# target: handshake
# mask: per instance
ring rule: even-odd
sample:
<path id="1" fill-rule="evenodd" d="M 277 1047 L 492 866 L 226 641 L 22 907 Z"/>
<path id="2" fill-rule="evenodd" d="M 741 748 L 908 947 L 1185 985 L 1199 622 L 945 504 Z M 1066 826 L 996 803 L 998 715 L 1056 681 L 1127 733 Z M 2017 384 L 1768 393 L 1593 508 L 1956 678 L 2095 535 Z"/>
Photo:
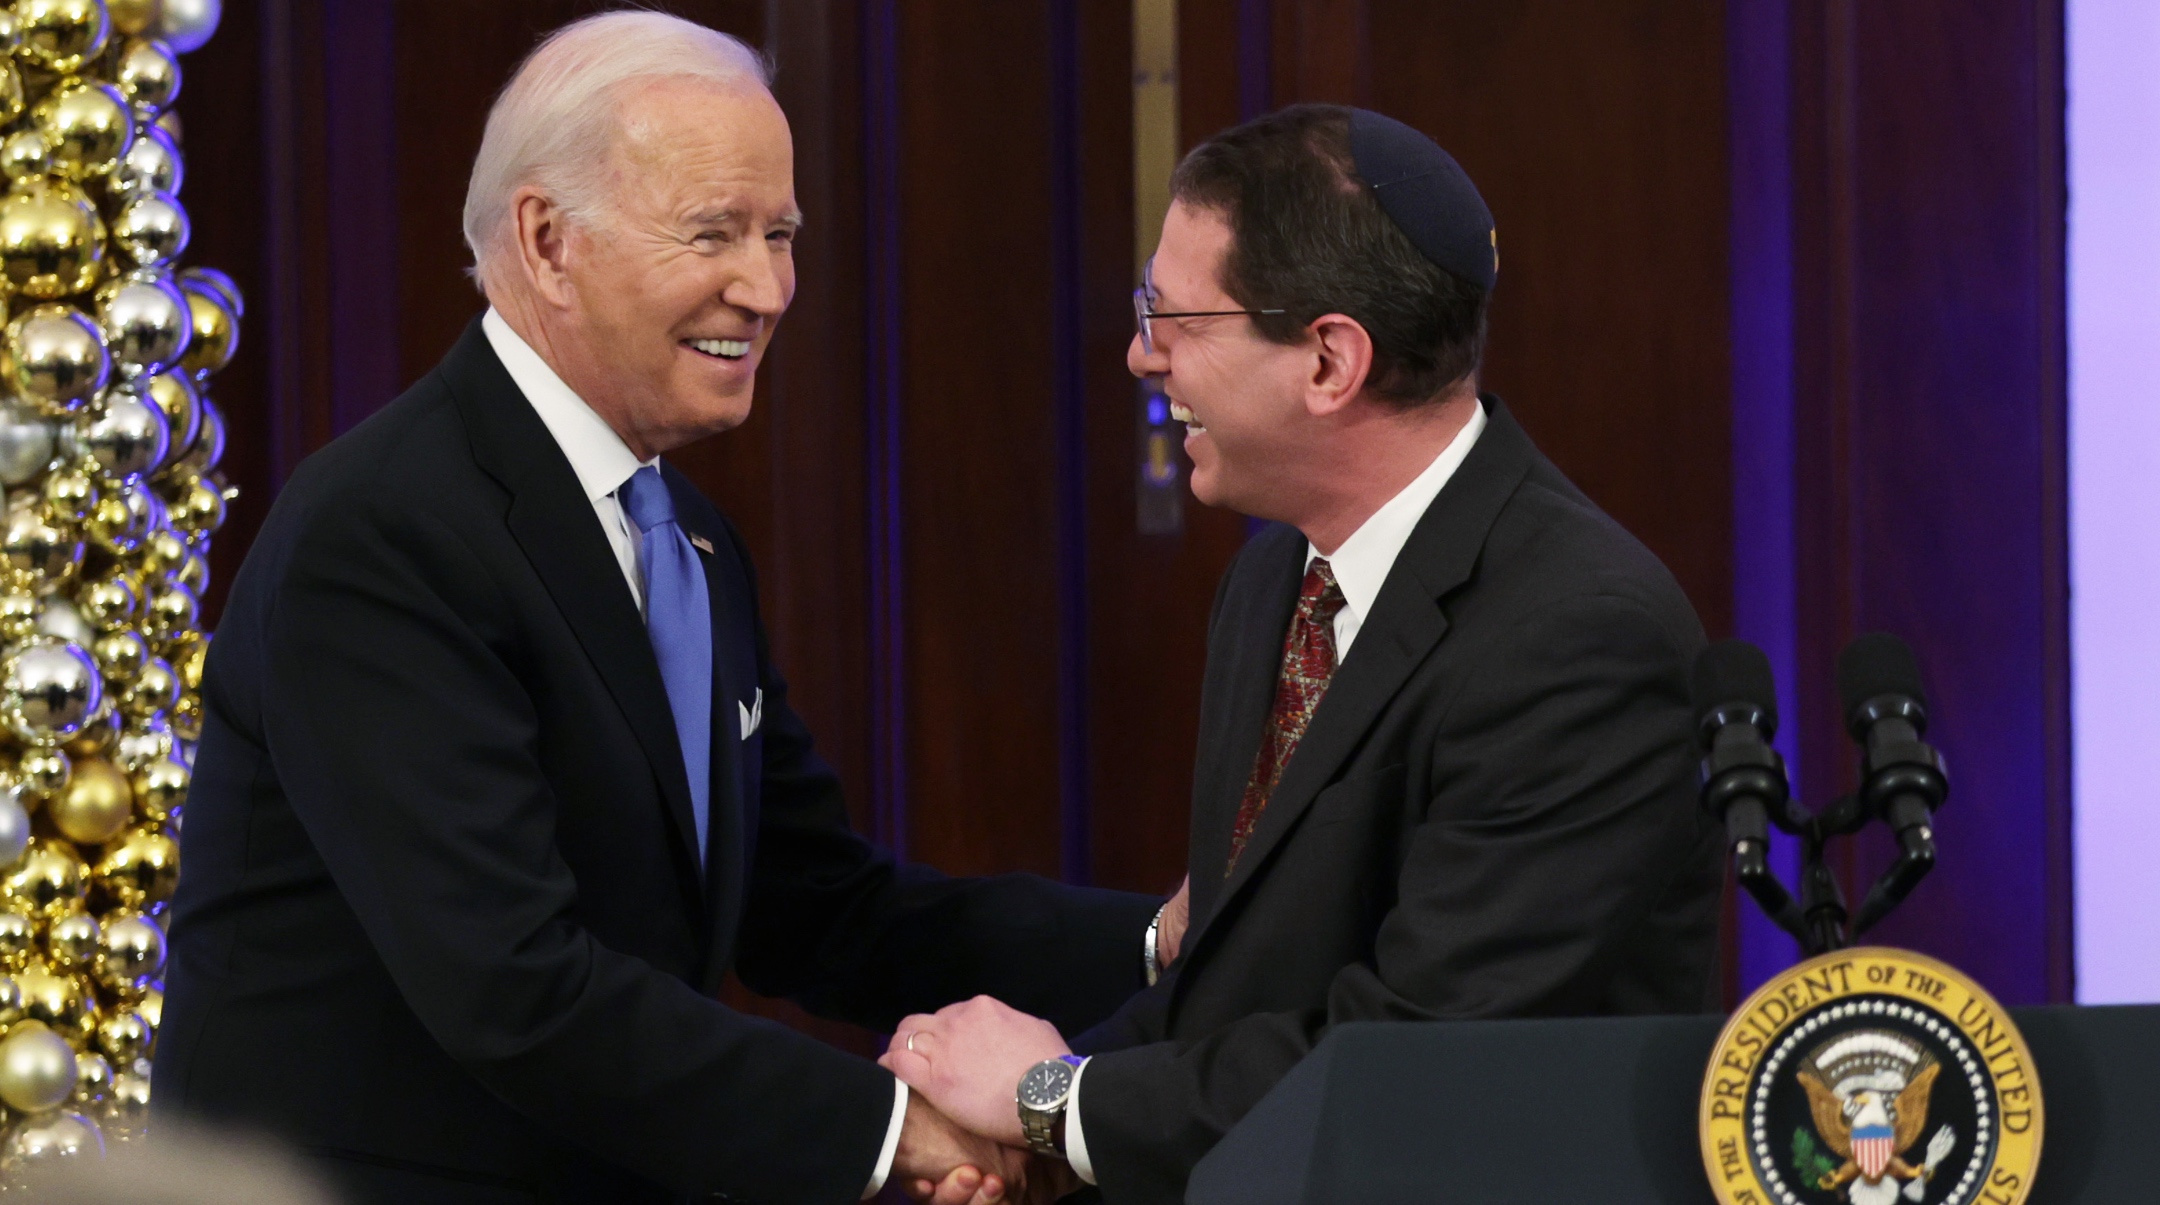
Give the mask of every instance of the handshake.
<path id="1" fill-rule="evenodd" d="M 1002 1201 L 1051 1202 L 1079 1187 L 1080 1179 L 1066 1160 L 1032 1151 L 1023 1130 L 1017 1095 L 1019 1083 L 1036 1064 L 1072 1054 L 1056 1026 L 984 995 L 902 1020 L 879 1063 L 909 1085 L 911 1095 L 891 1173 L 911 1199 L 936 1205 L 987 1205 Z M 1189 880 L 1160 911 L 1155 950 L 1157 964 L 1166 967 L 1176 959 L 1189 920 Z M 1069 1110 L 1062 1125 L 1065 1135 L 1077 1124 Z"/>

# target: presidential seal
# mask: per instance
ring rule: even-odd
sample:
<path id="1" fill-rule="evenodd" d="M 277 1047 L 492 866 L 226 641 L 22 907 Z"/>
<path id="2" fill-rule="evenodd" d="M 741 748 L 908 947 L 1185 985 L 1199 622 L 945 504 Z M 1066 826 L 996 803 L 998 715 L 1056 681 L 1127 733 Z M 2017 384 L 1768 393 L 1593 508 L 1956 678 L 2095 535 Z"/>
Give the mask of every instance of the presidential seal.
<path id="1" fill-rule="evenodd" d="M 2044 1130 L 2040 1086 L 2029 1052 L 2006 1012 L 1983 989 L 1940 961 L 1889 948 L 1851 948 L 1817 956 L 1764 985 L 1737 1010 L 1719 1037 L 1704 1079 L 1699 1112 L 1700 1147 L 1712 1185 L 1723 1205 L 2022 1205 L 2033 1182 Z"/>

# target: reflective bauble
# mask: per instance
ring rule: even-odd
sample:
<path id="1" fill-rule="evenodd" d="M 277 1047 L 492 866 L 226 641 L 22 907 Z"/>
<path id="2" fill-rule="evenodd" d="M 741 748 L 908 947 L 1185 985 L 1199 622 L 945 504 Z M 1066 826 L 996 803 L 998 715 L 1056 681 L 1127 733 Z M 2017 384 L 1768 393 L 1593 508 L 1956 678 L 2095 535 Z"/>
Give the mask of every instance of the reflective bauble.
<path id="1" fill-rule="evenodd" d="M 74 1164 L 102 1159 L 107 1151 L 99 1123 L 79 1113 L 60 1111 L 26 1118 L 0 1142 L 0 1167 L 13 1177 L 39 1177 Z"/>
<path id="2" fill-rule="evenodd" d="M 20 862 L 26 851 L 31 838 L 31 819 L 16 786 L 0 787 L 0 869 L 12 868 Z M 184 801 L 185 789 L 183 784 L 180 795 Z"/>
<path id="3" fill-rule="evenodd" d="M 165 957 L 165 938 L 162 930 L 147 918 L 130 912 L 119 912 L 107 917 L 102 929 L 94 964 L 94 976 L 103 987 L 123 997 L 131 996 L 163 968 Z"/>
<path id="4" fill-rule="evenodd" d="M 76 590 L 75 605 L 84 622 L 101 634 L 135 620 L 138 602 L 133 585 L 128 577 L 118 574 L 109 574 L 96 579 L 84 581 Z M 95 636 L 92 641 L 81 641 L 104 666 L 104 658 L 94 646 Z"/>
<path id="5" fill-rule="evenodd" d="M 200 689 L 210 641 L 209 635 L 199 630 L 180 632 L 165 643 L 166 656 L 179 680 L 184 691 L 195 691 Z"/>
<path id="6" fill-rule="evenodd" d="M 40 131 L 27 127 L 0 139 L 0 173 L 9 181 L 19 185 L 34 186 L 45 181 L 52 171 L 51 147 Z"/>
<path id="7" fill-rule="evenodd" d="M 33 1115 L 54 1109 L 66 1101 L 76 1088 L 78 1071 L 73 1050 L 62 1036 L 42 1024 L 24 1022 L 16 1026 L 0 1044 L 0 1098 L 11 1108 Z"/>
<path id="8" fill-rule="evenodd" d="M 160 0 L 106 0 L 107 7 L 113 30 L 120 35 L 142 35 L 151 30 L 158 20 L 160 11 Z"/>
<path id="9" fill-rule="evenodd" d="M 120 1009 L 106 1016 L 96 1028 L 96 1046 L 118 1067 L 131 1067 L 136 1060 L 148 1054 L 155 1034 L 151 1025 L 136 1009 Z"/>
<path id="10" fill-rule="evenodd" d="M 197 627 L 199 620 L 199 604 L 192 594 L 170 577 L 159 577 L 145 584 L 141 628 L 146 638 L 156 645 L 162 645 Z"/>
<path id="11" fill-rule="evenodd" d="M 87 1044 L 97 1032 L 100 1020 L 97 1004 L 74 976 L 61 972 L 34 958 L 15 978 L 22 991 L 26 1016 L 50 1027 L 57 1034 L 75 1044 Z"/>
<path id="12" fill-rule="evenodd" d="M 174 581 L 192 594 L 199 598 L 208 588 L 210 579 L 210 566 L 205 554 L 192 547 L 181 564 L 170 572 Z"/>
<path id="13" fill-rule="evenodd" d="M 94 1109 L 107 1101 L 112 1089 L 115 1073 L 109 1060 L 99 1053 L 77 1053 L 77 1082 L 68 1104 L 80 1109 Z"/>
<path id="14" fill-rule="evenodd" d="M 71 738 L 100 706 L 103 695 L 102 675 L 88 654 L 77 646 L 49 637 L 37 637 L 17 647 L 0 665 L 0 715 L 19 738 L 33 745 L 53 745 Z"/>
<path id="15" fill-rule="evenodd" d="M 184 270 L 179 274 L 183 280 L 213 291 L 225 304 L 227 309 L 238 318 L 244 319 L 246 314 L 245 298 L 236 281 L 227 273 L 217 268 L 206 266 L 196 266 Z"/>
<path id="16" fill-rule="evenodd" d="M 139 909 L 169 900 L 178 877 L 179 855 L 177 843 L 153 826 L 139 826 L 123 836 L 97 864 L 93 876 L 97 885 L 122 906 Z"/>
<path id="17" fill-rule="evenodd" d="M 221 460 L 225 447 L 225 427 L 220 410 L 209 397 L 203 396 L 200 403 L 201 411 L 200 428 L 196 439 L 185 454 L 177 459 L 177 464 L 199 474 L 213 470 Z"/>
<path id="18" fill-rule="evenodd" d="M 161 760 L 177 760 L 174 734 L 163 720 L 152 719 L 127 725 L 118 740 L 113 756 L 115 763 L 133 774 Z M 146 818 L 156 822 L 163 818 L 146 813 Z M 149 655 L 146 648 L 142 655 L 145 660 Z"/>
<path id="19" fill-rule="evenodd" d="M 40 492 L 47 505 L 47 512 L 54 522 L 64 524 L 78 523 L 89 515 L 99 496 L 95 481 L 80 465 L 68 464 L 50 473 L 42 484 Z M 68 444 L 73 430 L 62 428 L 62 444 Z"/>
<path id="20" fill-rule="evenodd" d="M 178 195 L 185 180 L 185 162 L 170 134 L 154 124 L 138 127 L 137 135 L 115 168 L 111 180 L 111 190 L 116 197 L 154 191 Z M 0 167 L 5 167 L 5 147 L 0 144 Z"/>
<path id="21" fill-rule="evenodd" d="M 72 841 L 84 845 L 102 845 L 118 836 L 127 826 L 132 816 L 134 797 L 128 775 L 110 762 L 100 758 L 74 759 L 70 783 L 47 804 L 47 814 L 62 834 Z"/>
<path id="22" fill-rule="evenodd" d="M 26 105 L 26 90 L 22 76 L 11 59 L 0 58 L 0 124 L 10 124 L 20 117 Z"/>
<path id="23" fill-rule="evenodd" d="M 151 1034 L 151 1041 L 154 1046 L 156 1035 L 162 1028 L 162 1014 L 163 992 L 160 986 L 154 984 L 142 992 L 134 1007 L 134 1011 L 148 1024 Z"/>
<path id="24" fill-rule="evenodd" d="M 34 481 L 45 472 L 57 454 L 57 429 L 55 421 L 34 404 L 15 398 L 0 398 L 0 485 L 19 486 Z"/>
<path id="25" fill-rule="evenodd" d="M 113 81 L 127 101 L 141 114 L 153 116 L 171 105 L 181 91 L 182 73 L 177 56 L 170 46 L 155 38 L 130 38 L 119 47 L 113 59 Z"/>
<path id="26" fill-rule="evenodd" d="M 136 804 L 145 820 L 155 823 L 163 823 L 178 813 L 185 806 L 191 775 L 187 768 L 169 758 L 160 758 L 146 763 L 130 777 Z"/>
<path id="27" fill-rule="evenodd" d="M 36 953 L 37 943 L 37 924 L 28 914 L 12 911 L 0 911 L 0 968 L 8 972 L 7 991 L 12 993 L 13 1007 L 19 1015 L 22 1004 L 21 986 L 11 977 L 32 960 Z"/>
<path id="28" fill-rule="evenodd" d="M 47 405 L 49 409 L 70 410 L 107 387 L 111 371 L 111 361 L 96 323 L 79 311 L 64 305 L 42 305 L 24 312 L 8 324 L 6 336 L 8 358 L 12 367 L 13 385 L 24 394 Z M 0 259 L 5 257 L 5 248 L 0 246 Z"/>
<path id="29" fill-rule="evenodd" d="M 8 911 L 21 913 L 34 919 L 49 922 L 82 909 L 87 889 L 85 870 L 81 859 L 63 843 L 47 838 L 33 838 L 19 863 L 0 877 L 0 900 L 4 900 Z M 27 997 L 32 991 L 30 982 L 17 975 Z"/>
<path id="30" fill-rule="evenodd" d="M 79 568 L 83 553 L 82 545 L 71 533 L 55 523 L 43 507 L 34 504 L 11 506 L 0 518 L 0 573 L 4 573 L 15 589 L 49 594 L 67 586 Z"/>
<path id="31" fill-rule="evenodd" d="M 141 546 L 147 526 L 144 509 L 131 504 L 129 493 L 132 482 L 121 489 L 107 492 L 82 524 L 82 529 L 89 542 L 110 555 L 123 558 L 134 555 Z"/>
<path id="32" fill-rule="evenodd" d="M 31 109 L 30 119 L 51 147 L 54 174 L 77 182 L 108 176 L 113 172 L 134 137 L 135 122 L 126 98 L 112 85 L 72 78 L 58 85 Z"/>
<path id="33" fill-rule="evenodd" d="M 154 656 L 149 658 L 133 678 L 119 685 L 117 702 L 121 713 L 133 721 L 168 713 L 180 697 L 181 688 L 177 678 L 166 661 Z"/>
<path id="34" fill-rule="evenodd" d="M 75 186 L 39 180 L 19 187 L 0 200 L 0 273 L 15 290 L 33 299 L 52 300 L 82 292 L 96 282 L 102 267 L 107 230 L 90 201 Z"/>
<path id="35" fill-rule="evenodd" d="M 182 145 L 184 138 L 183 122 L 176 108 L 168 110 L 157 117 L 154 124 L 160 129 L 164 130 L 177 146 Z"/>
<path id="36" fill-rule="evenodd" d="M 13 9 L 19 23 L 21 41 L 16 53 L 24 60 L 44 70 L 63 75 L 73 74 L 105 48 L 110 32 L 110 23 L 102 0 L 18 0 Z"/>
<path id="37" fill-rule="evenodd" d="M 93 459 L 107 477 L 124 478 L 147 472 L 163 461 L 168 451 L 169 432 L 163 412 L 133 383 L 124 383 L 108 390 L 97 404 L 76 415 L 72 429 L 74 448 Z"/>
<path id="38" fill-rule="evenodd" d="M 184 54 L 199 48 L 216 32 L 222 12 L 222 0 L 162 0 L 160 15 L 155 25 L 157 34 L 169 42 L 177 52 Z"/>
<path id="39" fill-rule="evenodd" d="M 89 969 L 99 954 L 100 927 L 96 919 L 84 912 L 66 914 L 54 920 L 48 930 L 45 943 L 48 964 L 57 971 L 81 974 Z"/>
<path id="40" fill-rule="evenodd" d="M 124 1143 L 133 1141 L 144 1134 L 149 1123 L 152 1082 L 148 1075 L 133 1070 L 116 1073 L 110 1095 L 99 1116 L 99 1121 L 107 1136 L 114 1141 Z"/>
<path id="41" fill-rule="evenodd" d="M 203 707 L 200 694 L 191 692 L 183 694 L 166 716 L 178 738 L 191 742 L 199 741 L 202 735 Z M 180 818 L 175 817 L 174 830 L 177 835 Z"/>
<path id="42" fill-rule="evenodd" d="M 68 598 L 55 593 L 41 600 L 39 617 L 36 630 L 38 634 L 49 636 L 86 648 L 95 639 L 95 633 Z"/>
<path id="43" fill-rule="evenodd" d="M 20 987 L 11 974 L 0 975 L 0 1031 L 24 1018 L 23 999 Z"/>
<path id="44" fill-rule="evenodd" d="M 203 411 L 201 398 L 194 384 L 186 374 L 179 372 L 164 372 L 149 378 L 145 386 L 147 395 L 166 417 L 169 431 L 168 461 L 177 460 L 192 449 L 201 430 Z M 192 338 L 192 316 L 189 333 Z"/>
<path id="45" fill-rule="evenodd" d="M 112 358 L 125 375 L 159 374 L 174 366 L 192 338 L 192 312 L 185 297 L 175 283 L 161 273 L 138 271 L 109 279 L 97 289 L 96 298 L 99 325 Z"/>
<path id="46" fill-rule="evenodd" d="M 214 534 L 223 524 L 226 508 L 223 494 L 210 482 L 197 477 L 170 495 L 171 501 L 168 511 L 168 520 L 175 531 L 189 537 Z"/>
<path id="47" fill-rule="evenodd" d="M 20 47 L 22 40 L 22 32 L 20 20 L 11 9 L 0 8 L 0 56 L 12 56 Z M 143 0 L 122 0 L 123 3 L 130 2 L 139 3 Z"/>
<path id="48" fill-rule="evenodd" d="M 145 582 L 154 577 L 175 575 L 186 563 L 191 553 L 185 537 L 169 527 L 162 527 L 146 535 L 137 558 L 137 571 Z"/>
<path id="49" fill-rule="evenodd" d="M 194 330 L 194 337 L 182 362 L 187 371 L 199 375 L 216 372 L 229 363 L 238 346 L 238 319 L 223 296 L 217 291 L 187 276 L 181 276 L 180 284 L 190 303 Z"/>
<path id="50" fill-rule="evenodd" d="M 139 633 L 129 628 L 121 627 L 101 634 L 92 644 L 91 650 L 103 674 L 109 681 L 117 683 L 131 679 L 152 656 L 148 644 Z"/>
<path id="51" fill-rule="evenodd" d="M 133 194 L 110 225 L 112 244 L 138 268 L 152 268 L 168 264 L 184 251 L 190 238 L 190 223 L 184 208 L 170 192 L 142 191 Z"/>
<path id="52" fill-rule="evenodd" d="M 16 767 L 17 786 L 26 797 L 25 802 L 47 799 L 65 787 L 72 774 L 72 760 L 59 748 L 32 748 L 21 754 Z"/>
<path id="53" fill-rule="evenodd" d="M 0 646 L 15 644 L 36 634 L 42 613 L 42 601 L 25 586 L 10 586 L 0 594 Z"/>

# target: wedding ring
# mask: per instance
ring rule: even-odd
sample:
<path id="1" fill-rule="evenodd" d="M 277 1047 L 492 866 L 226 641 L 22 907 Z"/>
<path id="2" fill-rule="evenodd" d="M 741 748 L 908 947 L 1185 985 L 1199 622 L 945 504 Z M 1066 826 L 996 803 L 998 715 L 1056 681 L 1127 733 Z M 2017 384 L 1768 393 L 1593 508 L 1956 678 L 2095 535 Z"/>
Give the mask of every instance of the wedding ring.
<path id="1" fill-rule="evenodd" d="M 914 1052 L 914 1044 L 919 1031 L 911 1031 L 907 1036 L 905 1043 L 905 1049 L 910 1052 Z"/>

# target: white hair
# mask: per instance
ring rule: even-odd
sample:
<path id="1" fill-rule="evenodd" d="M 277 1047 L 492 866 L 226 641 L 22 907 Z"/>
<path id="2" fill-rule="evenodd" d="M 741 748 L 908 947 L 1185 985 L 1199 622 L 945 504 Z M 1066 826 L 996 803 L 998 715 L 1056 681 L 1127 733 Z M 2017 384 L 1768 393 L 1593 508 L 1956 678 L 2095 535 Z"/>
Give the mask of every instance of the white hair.
<path id="1" fill-rule="evenodd" d="M 619 98 L 630 85 L 663 78 L 693 78 L 730 86 L 750 82 L 770 86 L 771 69 L 766 57 L 734 37 L 661 12 L 616 11 L 583 18 L 554 32 L 529 55 L 492 106 L 471 176 L 463 214 L 463 235 L 475 258 L 474 274 L 485 286 L 491 261 L 508 253 L 514 234 L 513 195 L 528 184 L 541 188 L 573 220 L 589 219 L 601 209 L 611 144 L 616 136 Z"/>

